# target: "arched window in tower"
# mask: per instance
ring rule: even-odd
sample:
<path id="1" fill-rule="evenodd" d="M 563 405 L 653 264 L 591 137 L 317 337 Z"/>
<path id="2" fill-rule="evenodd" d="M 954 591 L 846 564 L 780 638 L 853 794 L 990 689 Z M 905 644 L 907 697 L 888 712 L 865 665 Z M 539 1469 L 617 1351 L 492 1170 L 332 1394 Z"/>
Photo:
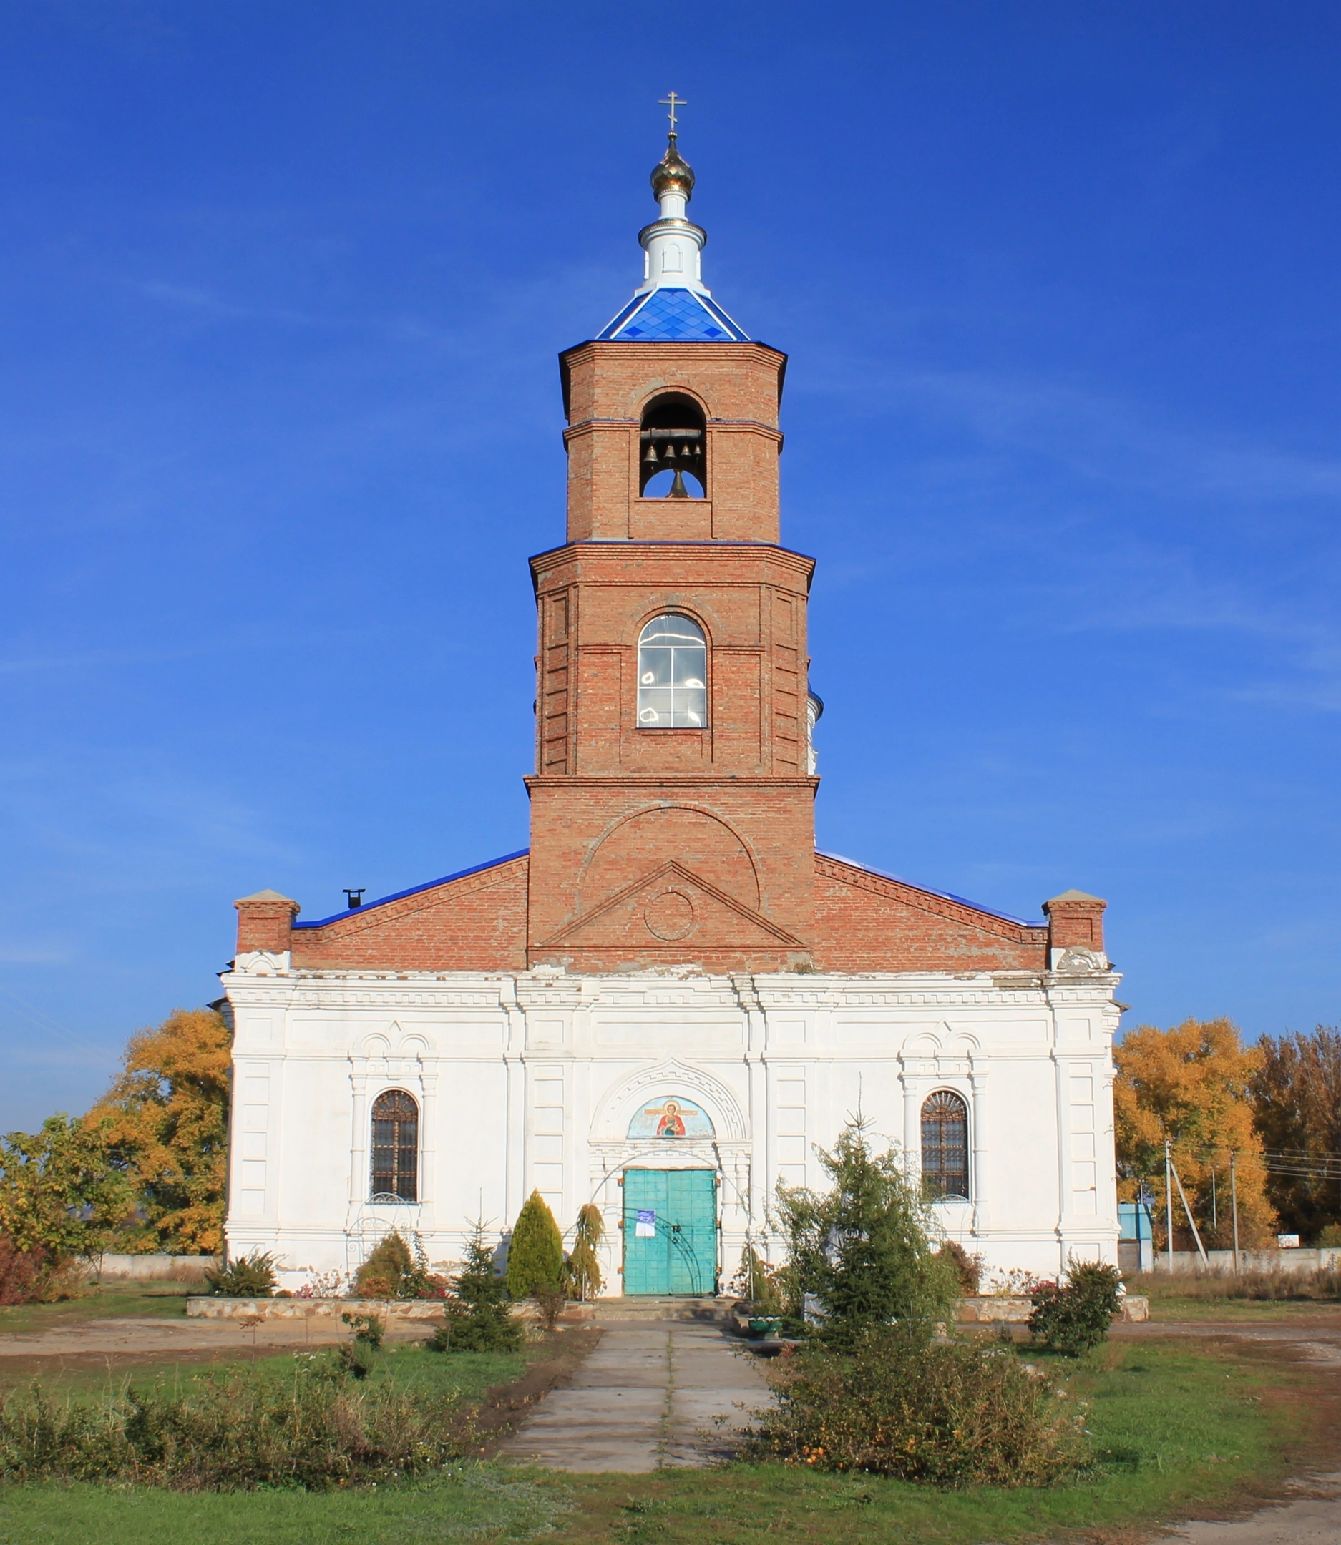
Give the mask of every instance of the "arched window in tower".
<path id="1" fill-rule="evenodd" d="M 402 1202 L 417 1202 L 419 1108 L 413 1097 L 403 1090 L 387 1090 L 373 1102 L 371 1124 L 371 1195 L 374 1200 L 391 1199 Z"/>
<path id="2" fill-rule="evenodd" d="M 640 496 L 647 498 L 703 498 L 706 490 L 706 422 L 702 411 L 692 399 L 682 394 L 670 393 L 654 399 L 642 415 L 640 439 Z"/>
<path id="3" fill-rule="evenodd" d="M 651 620 L 643 629 L 638 642 L 637 724 L 641 728 L 701 728 L 707 724 L 707 644 L 702 630 L 692 619 L 678 614 L 664 614 Z"/>
<path id="4" fill-rule="evenodd" d="M 969 1198 L 968 1145 L 968 1109 L 962 1097 L 951 1090 L 936 1090 L 923 1103 L 921 1117 L 922 1176 L 925 1190 L 934 1199 Z"/>

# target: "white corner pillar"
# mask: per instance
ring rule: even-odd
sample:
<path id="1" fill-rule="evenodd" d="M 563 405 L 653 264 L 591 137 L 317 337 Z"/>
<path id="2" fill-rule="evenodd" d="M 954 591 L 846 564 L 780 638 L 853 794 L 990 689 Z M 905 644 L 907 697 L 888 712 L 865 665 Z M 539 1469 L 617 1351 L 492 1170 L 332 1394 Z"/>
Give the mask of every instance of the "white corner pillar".
<path id="1" fill-rule="evenodd" d="M 972 1106 L 973 1231 L 980 1234 L 987 1232 L 991 1225 L 988 1105 L 988 1070 L 979 1066 L 973 1066 L 970 1071 Z"/>

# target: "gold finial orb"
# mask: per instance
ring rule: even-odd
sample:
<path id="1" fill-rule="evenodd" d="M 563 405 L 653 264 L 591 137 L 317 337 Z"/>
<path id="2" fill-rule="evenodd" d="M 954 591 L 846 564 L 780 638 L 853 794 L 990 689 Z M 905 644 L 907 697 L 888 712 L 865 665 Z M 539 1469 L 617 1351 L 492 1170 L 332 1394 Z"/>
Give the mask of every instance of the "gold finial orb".
<path id="1" fill-rule="evenodd" d="M 680 192 L 688 202 L 696 180 L 691 166 L 679 154 L 676 142 L 678 137 L 673 131 L 668 137 L 668 147 L 662 158 L 652 170 L 650 179 L 654 196 L 659 201 L 664 192 Z"/>

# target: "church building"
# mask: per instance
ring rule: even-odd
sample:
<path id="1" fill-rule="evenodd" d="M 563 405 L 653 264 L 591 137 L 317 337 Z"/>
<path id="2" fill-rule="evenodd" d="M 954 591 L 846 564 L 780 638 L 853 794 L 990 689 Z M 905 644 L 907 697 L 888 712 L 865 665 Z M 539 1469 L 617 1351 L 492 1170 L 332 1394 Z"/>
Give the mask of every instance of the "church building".
<path id="1" fill-rule="evenodd" d="M 747 1242 L 777 1261 L 768 1215 L 775 1184 L 821 1184 L 814 1148 L 831 1146 L 849 1114 L 861 1110 L 878 1145 L 896 1145 L 929 1191 L 940 1226 L 995 1272 L 1058 1273 L 1071 1257 L 1115 1261 L 1117 1240 L 1111 1046 L 1119 1015 L 1098 898 L 1070 889 L 1027 922 L 815 850 L 817 696 L 808 688 L 807 605 L 815 561 L 781 542 L 779 414 L 786 356 L 750 338 L 702 282 L 703 229 L 687 217 L 695 176 L 678 151 L 673 119 L 668 148 L 651 175 L 660 216 L 642 230 L 643 282 L 605 328 L 560 356 L 567 465 L 566 528 L 529 565 L 537 605 L 535 735 L 529 846 L 317 920 L 301 920 L 298 902 L 269 889 L 239 900 L 236 955 L 223 979 L 235 1025 L 227 1238 L 229 1254 L 275 1251 L 291 1288 L 319 1273 L 352 1271 L 391 1228 L 419 1238 L 432 1263 L 456 1263 L 475 1218 L 503 1234 L 535 1188 L 567 1231 L 588 1201 L 604 1213 L 606 1293 L 705 1294 L 726 1286 Z"/>

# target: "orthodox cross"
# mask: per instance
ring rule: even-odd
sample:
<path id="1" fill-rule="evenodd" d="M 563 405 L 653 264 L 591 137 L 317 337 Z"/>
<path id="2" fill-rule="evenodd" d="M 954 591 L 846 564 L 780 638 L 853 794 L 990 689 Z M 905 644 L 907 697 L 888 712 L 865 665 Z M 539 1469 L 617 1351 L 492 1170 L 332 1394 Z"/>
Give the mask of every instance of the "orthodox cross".
<path id="1" fill-rule="evenodd" d="M 666 105 L 669 110 L 669 130 L 672 135 L 676 135 L 677 115 L 676 108 L 688 105 L 686 100 L 678 97 L 672 89 L 666 99 L 659 99 L 659 105 Z"/>

